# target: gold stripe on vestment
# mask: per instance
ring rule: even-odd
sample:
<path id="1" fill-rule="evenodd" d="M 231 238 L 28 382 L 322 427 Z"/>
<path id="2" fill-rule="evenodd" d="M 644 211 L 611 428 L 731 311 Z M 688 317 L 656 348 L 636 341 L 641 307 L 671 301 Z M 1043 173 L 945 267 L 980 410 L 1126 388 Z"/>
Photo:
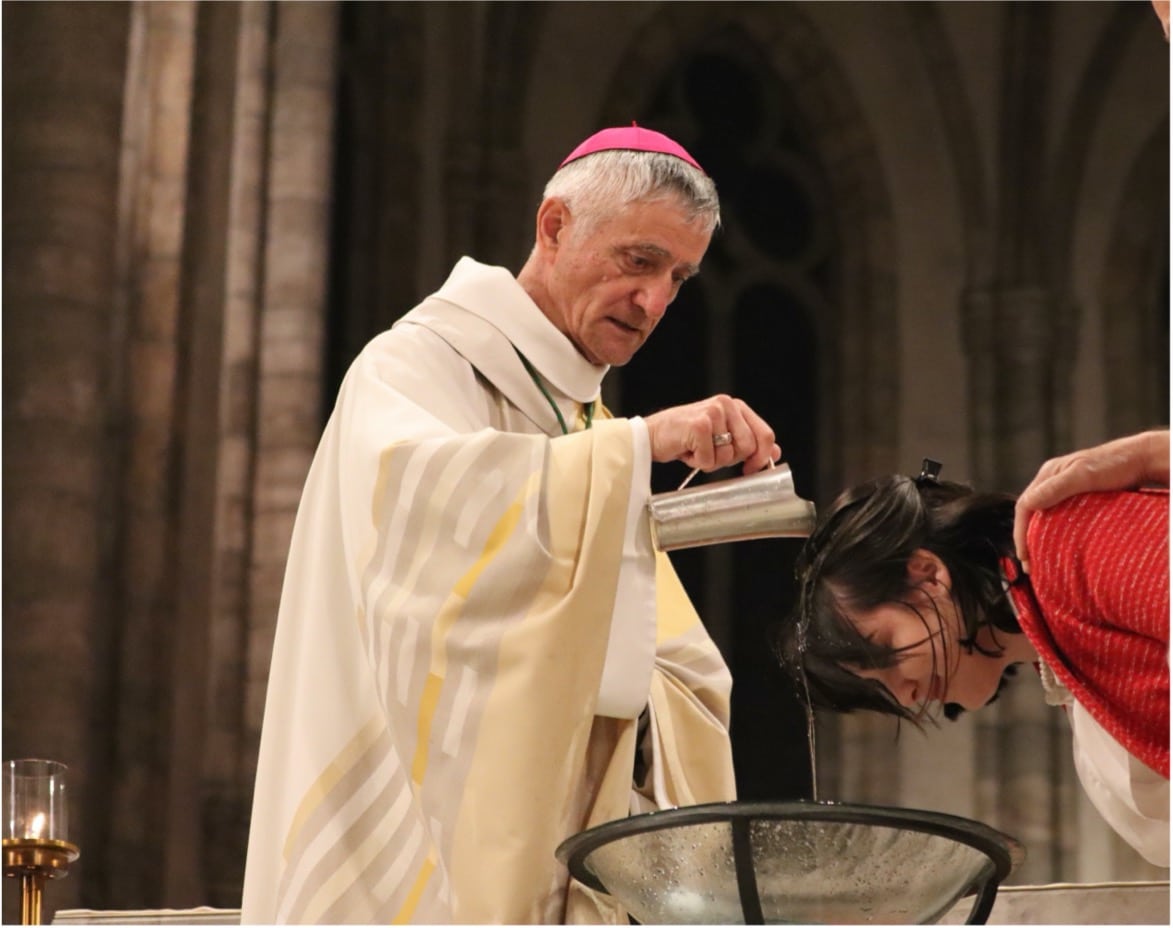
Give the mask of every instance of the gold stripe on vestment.
<path id="1" fill-rule="evenodd" d="M 291 850 L 307 820 L 335 786 L 369 747 L 377 740 L 384 729 L 384 721 L 378 714 L 370 718 L 306 791 L 292 819 L 282 850 L 283 862 L 288 863 Z"/>
<path id="2" fill-rule="evenodd" d="M 404 904 L 392 920 L 392 924 L 406 924 L 410 922 L 428 881 L 435 869 L 435 858 L 430 855 L 423 865 L 412 887 Z"/>
<path id="3" fill-rule="evenodd" d="M 418 785 L 422 785 L 428 761 L 433 721 L 446 673 L 448 636 L 474 584 L 489 564 L 497 557 L 519 524 L 528 499 L 540 484 L 539 475 L 532 475 L 522 487 L 518 497 L 508 506 L 491 531 L 480 556 L 458 581 L 434 621 L 432 631 L 432 664 L 421 697 L 417 728 L 417 743 L 412 765 L 412 779 Z"/>

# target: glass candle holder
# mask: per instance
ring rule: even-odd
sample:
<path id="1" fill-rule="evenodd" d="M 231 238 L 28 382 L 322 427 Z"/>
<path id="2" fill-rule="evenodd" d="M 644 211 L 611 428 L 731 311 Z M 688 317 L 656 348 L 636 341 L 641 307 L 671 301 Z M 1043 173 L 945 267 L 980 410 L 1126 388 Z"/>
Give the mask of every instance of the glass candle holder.
<path id="1" fill-rule="evenodd" d="M 26 925 L 42 925 L 42 897 L 46 880 L 64 877 L 81 851 L 68 840 L 68 814 L 64 763 L 41 759 L 6 760 L 3 765 L 3 813 L 4 821 L 2 843 L 5 876 L 19 878 L 21 882 L 21 924 Z"/>
<path id="2" fill-rule="evenodd" d="M 22 840 L 45 841 L 68 841 L 68 800 L 66 792 L 66 765 L 56 761 L 39 759 L 5 760 L 3 768 L 4 820 L 4 838 Z"/>

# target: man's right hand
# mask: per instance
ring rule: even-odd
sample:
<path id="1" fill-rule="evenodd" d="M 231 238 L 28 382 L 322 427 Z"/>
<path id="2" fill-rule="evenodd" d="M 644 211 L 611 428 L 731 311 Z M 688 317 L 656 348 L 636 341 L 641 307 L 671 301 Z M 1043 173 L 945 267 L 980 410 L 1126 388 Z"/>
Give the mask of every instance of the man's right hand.
<path id="1" fill-rule="evenodd" d="M 653 460 L 657 462 L 681 461 L 687 465 L 708 472 L 742 461 L 745 475 L 756 472 L 781 458 L 781 449 L 775 442 L 775 434 L 771 427 L 743 401 L 723 394 L 686 405 L 669 408 L 645 417 Z M 714 437 L 729 433 L 732 440 L 727 444 L 714 444 Z"/>

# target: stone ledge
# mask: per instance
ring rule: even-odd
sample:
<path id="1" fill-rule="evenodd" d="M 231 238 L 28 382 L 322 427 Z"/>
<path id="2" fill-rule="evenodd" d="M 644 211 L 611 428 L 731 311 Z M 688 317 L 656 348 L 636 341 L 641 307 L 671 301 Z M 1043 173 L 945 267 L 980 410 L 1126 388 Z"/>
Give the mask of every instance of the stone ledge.
<path id="1" fill-rule="evenodd" d="M 1064 883 L 1035 886 L 1009 886 L 1000 889 L 987 924 L 996 925 L 1170 925 L 1169 882 L 1152 882 L 1077 884 Z M 52 924 L 205 924 L 240 925 L 240 910 L 201 907 L 192 909 L 134 910 L 100 910 L 78 909 L 58 910 Z M 940 920 L 939 924 L 962 925 L 973 906 L 973 897 L 968 897 L 960 902 Z"/>
<path id="2" fill-rule="evenodd" d="M 1169 885 L 1167 881 L 1150 882 L 1122 882 L 1081 884 L 1063 883 L 1032 886 L 1008 886 L 1000 888 L 987 924 L 996 925 L 1065 925 L 1086 924 L 1109 925 L 1170 925 L 1170 904 Z M 973 897 L 968 897 L 960 902 L 940 920 L 939 924 L 963 924 L 973 905 Z"/>

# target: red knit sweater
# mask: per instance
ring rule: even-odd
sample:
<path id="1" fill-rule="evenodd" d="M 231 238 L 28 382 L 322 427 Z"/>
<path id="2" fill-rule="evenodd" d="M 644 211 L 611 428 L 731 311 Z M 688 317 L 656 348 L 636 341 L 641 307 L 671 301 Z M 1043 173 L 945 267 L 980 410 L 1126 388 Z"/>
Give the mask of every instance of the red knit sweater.
<path id="1" fill-rule="evenodd" d="M 1011 593 L 1023 630 L 1047 664 L 1075 698 L 1130 753 L 1167 778 L 1169 774 L 1169 647 L 1170 615 L 1168 490 L 1085 494 L 1034 515 L 1028 529 L 1032 574 L 1020 581 L 1010 566 Z"/>

